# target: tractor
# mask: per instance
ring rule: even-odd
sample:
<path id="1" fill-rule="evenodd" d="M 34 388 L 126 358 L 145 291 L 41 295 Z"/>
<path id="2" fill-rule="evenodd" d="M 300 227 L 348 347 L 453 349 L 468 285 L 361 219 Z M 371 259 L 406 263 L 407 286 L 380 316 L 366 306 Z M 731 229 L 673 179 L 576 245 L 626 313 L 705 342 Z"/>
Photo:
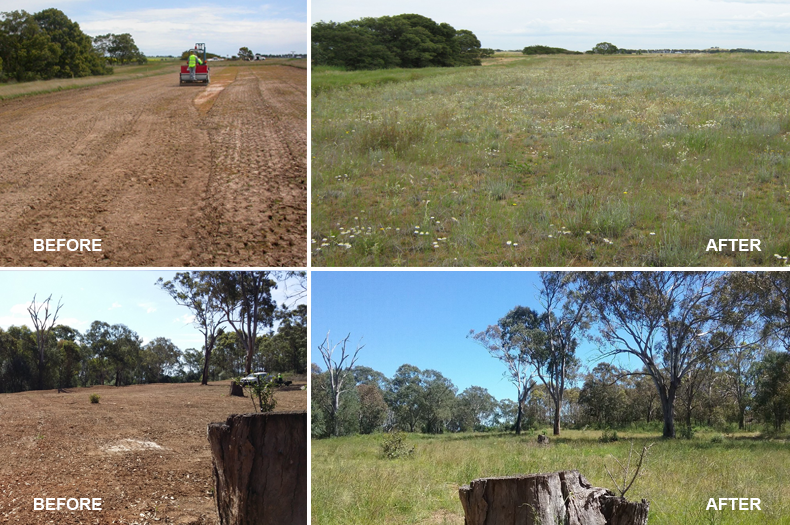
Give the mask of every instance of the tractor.
<path id="1" fill-rule="evenodd" d="M 180 85 L 195 83 L 202 83 L 209 84 L 210 80 L 210 69 L 206 62 L 206 48 L 205 43 L 196 43 L 194 49 L 194 50 L 199 58 L 202 52 L 203 65 L 196 65 L 195 72 L 195 80 L 191 80 L 188 66 L 182 65 L 180 73 Z"/>

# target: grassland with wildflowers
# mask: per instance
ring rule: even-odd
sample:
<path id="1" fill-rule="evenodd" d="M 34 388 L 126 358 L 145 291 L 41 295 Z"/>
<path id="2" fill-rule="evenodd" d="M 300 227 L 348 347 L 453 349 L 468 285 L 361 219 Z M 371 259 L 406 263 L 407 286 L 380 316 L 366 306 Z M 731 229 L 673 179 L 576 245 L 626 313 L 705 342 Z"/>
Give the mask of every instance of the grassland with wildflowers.
<path id="1" fill-rule="evenodd" d="M 790 54 L 722 55 L 505 57 L 485 67 L 361 72 L 318 70 L 312 74 L 312 264 L 318 266 L 774 266 L 786 264 L 790 246 Z M 760 238 L 762 252 L 706 252 L 709 238 Z"/>

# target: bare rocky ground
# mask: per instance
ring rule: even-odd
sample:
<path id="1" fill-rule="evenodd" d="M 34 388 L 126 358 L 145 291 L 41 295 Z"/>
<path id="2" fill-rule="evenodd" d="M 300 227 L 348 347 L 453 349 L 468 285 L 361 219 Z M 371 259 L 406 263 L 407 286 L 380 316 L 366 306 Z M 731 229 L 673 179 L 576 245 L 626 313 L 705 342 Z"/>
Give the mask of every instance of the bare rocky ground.
<path id="1" fill-rule="evenodd" d="M 70 388 L 68 392 L 42 391 L 0 395 L 0 523 L 31 525 L 115 524 L 132 525 L 178 524 L 183 525 L 217 525 L 216 512 L 212 496 L 213 486 L 210 447 L 207 438 L 207 425 L 212 422 L 224 422 L 229 414 L 253 412 L 250 398 L 228 397 L 229 382 L 218 382 L 203 386 L 196 384 L 164 384 L 117 387 Z M 33 511 L 33 498 L 102 498 L 102 511 Z M 307 396 L 303 381 L 277 391 L 277 411 L 306 410 Z M 90 404 L 89 393 L 101 395 L 100 404 Z"/>
<path id="2" fill-rule="evenodd" d="M 306 70 L 287 66 L 274 65 L 212 68 L 212 76 L 226 81 L 204 86 L 179 86 L 176 73 L 57 93 L 0 102 L 0 265 L 16 266 L 306 266 L 307 243 L 306 122 L 307 117 Z M 102 252 L 34 252 L 33 239 L 102 239 Z"/>

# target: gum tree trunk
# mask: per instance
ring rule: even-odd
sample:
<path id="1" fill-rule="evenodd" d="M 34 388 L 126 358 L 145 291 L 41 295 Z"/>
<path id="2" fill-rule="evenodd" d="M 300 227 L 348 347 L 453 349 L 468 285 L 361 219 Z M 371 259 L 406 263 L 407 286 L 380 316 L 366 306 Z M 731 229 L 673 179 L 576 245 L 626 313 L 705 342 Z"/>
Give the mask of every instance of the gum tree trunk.
<path id="1" fill-rule="evenodd" d="M 213 423 L 208 426 L 208 436 L 211 446 L 215 490 L 214 495 L 220 525 L 253 525 L 266 524 L 289 525 L 305 525 L 307 521 L 307 508 L 309 503 L 307 497 L 307 412 L 270 412 L 259 414 L 233 415 L 224 423 Z"/>
<path id="2" fill-rule="evenodd" d="M 555 410 L 554 419 L 553 436 L 559 436 L 561 431 L 561 423 L 560 419 L 561 413 L 560 415 L 561 409 L 562 399 L 560 396 L 555 402 Z"/>
<path id="3" fill-rule="evenodd" d="M 664 423 L 663 430 L 663 438 L 675 438 L 676 436 L 674 417 L 674 403 L 676 395 L 676 388 L 674 384 L 671 384 L 667 392 L 661 391 L 660 394 L 660 399 L 662 406 L 663 419 Z"/>

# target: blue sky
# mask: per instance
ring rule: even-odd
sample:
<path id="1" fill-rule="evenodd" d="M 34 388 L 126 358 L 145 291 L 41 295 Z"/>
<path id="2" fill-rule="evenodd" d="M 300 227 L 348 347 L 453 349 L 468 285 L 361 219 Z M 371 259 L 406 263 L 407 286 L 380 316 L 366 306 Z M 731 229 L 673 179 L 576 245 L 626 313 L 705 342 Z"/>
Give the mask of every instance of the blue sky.
<path id="1" fill-rule="evenodd" d="M 361 350 L 357 364 L 371 367 L 391 378 L 400 365 L 409 364 L 425 369 L 435 369 L 453 381 L 460 391 L 472 385 L 482 386 L 498 399 L 515 397 L 515 387 L 503 377 L 504 366 L 478 344 L 466 337 L 470 330 L 480 331 L 495 323 L 516 305 L 540 309 L 536 296 L 537 272 L 521 271 L 326 271 L 313 270 L 312 274 L 311 319 L 311 361 L 325 368 L 316 349 L 330 330 L 330 339 L 336 342 L 351 333 L 350 343 L 355 347 L 360 340 L 366 347 Z M 591 369 L 599 355 L 597 347 L 582 345 L 579 355 L 583 363 Z"/>
<path id="2" fill-rule="evenodd" d="M 203 336 L 192 323 L 192 316 L 187 308 L 179 305 L 155 284 L 159 276 L 168 281 L 175 275 L 175 271 L 137 270 L 0 270 L 0 325 L 4 330 L 13 325 L 26 325 L 32 327 L 27 308 L 36 293 L 37 302 L 44 301 L 51 293 L 53 309 L 61 297 L 63 306 L 60 311 L 58 324 L 65 324 L 84 333 L 93 321 L 99 320 L 111 324 L 124 324 L 139 334 L 146 343 L 157 337 L 167 337 L 182 350 L 189 348 L 201 349 L 203 342 Z M 272 294 L 280 305 L 285 299 L 281 289 Z"/>
<path id="3" fill-rule="evenodd" d="M 690 2 L 678 0 L 647 0 L 636 2 L 629 0 L 558 0 L 550 2 L 527 2 L 511 0 L 490 3 L 468 0 L 437 0 L 430 2 L 414 0 L 313 0 L 311 4 L 311 23 L 333 20 L 338 21 L 407 13 L 418 13 L 439 22 L 446 22 L 458 29 L 469 29 L 477 35 L 484 47 L 507 49 L 521 49 L 526 46 L 538 44 L 583 51 L 605 41 L 622 48 L 751 48 L 769 51 L 789 51 L 790 47 L 787 37 L 790 27 L 790 0 L 694 0 Z"/>
<path id="4" fill-rule="evenodd" d="M 207 51 L 225 56 L 237 54 L 240 47 L 245 46 L 257 53 L 281 54 L 291 52 L 306 53 L 307 0 L 250 1 L 246 0 L 195 2 L 183 0 L 172 0 L 165 2 L 146 0 L 123 2 L 95 0 L 25 0 L 21 3 L 11 0 L 0 0 L 0 12 L 19 10 L 35 12 L 52 7 L 62 10 L 72 21 L 79 23 L 82 30 L 89 35 L 130 33 L 141 51 L 149 56 L 162 55 L 179 55 L 199 42 L 206 43 Z"/>

